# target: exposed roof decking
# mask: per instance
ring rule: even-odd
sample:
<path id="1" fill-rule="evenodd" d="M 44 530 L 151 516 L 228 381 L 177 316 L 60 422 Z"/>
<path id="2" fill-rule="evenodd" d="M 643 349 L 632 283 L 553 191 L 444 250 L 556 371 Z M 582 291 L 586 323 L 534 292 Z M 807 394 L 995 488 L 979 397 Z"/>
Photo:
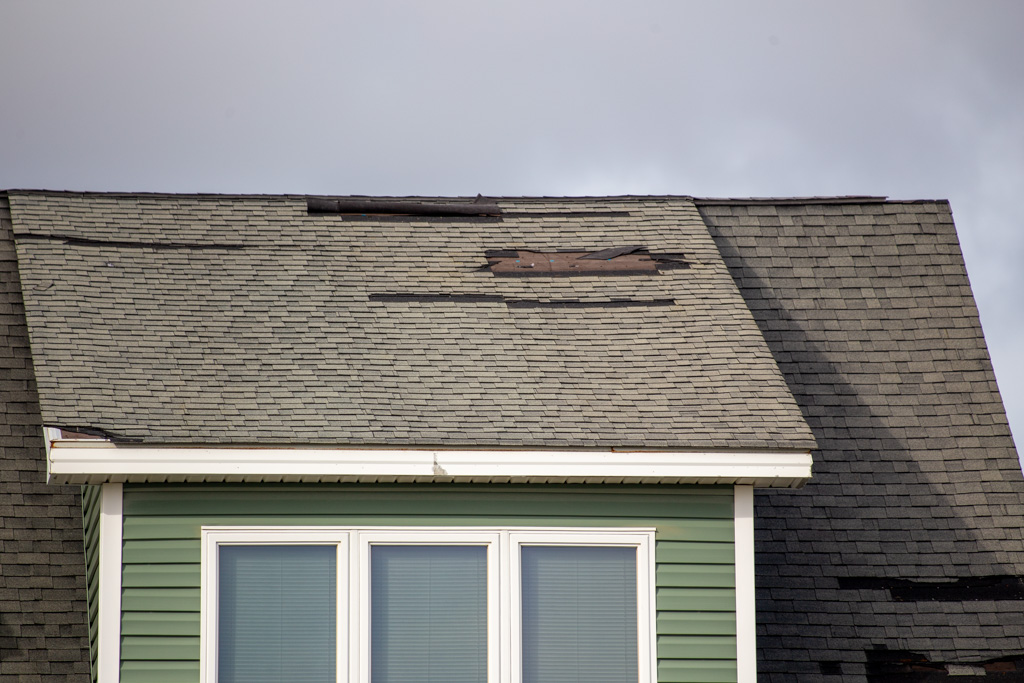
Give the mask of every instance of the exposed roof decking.
<path id="1" fill-rule="evenodd" d="M 685 198 L 501 199 L 502 219 L 376 219 L 307 214 L 305 198 L 13 193 L 14 223 L 44 418 L 51 425 L 100 428 L 120 437 L 163 443 L 269 443 L 807 450 L 814 442 L 692 201 Z M 644 276 L 499 277 L 481 270 L 487 249 L 599 249 L 641 243 L 653 252 L 685 253 L 692 267 Z M 452 301 L 387 299 L 390 294 L 457 295 Z M 502 300 L 547 303 L 519 308 Z M 461 295 L 483 295 L 479 301 L 458 300 Z"/>

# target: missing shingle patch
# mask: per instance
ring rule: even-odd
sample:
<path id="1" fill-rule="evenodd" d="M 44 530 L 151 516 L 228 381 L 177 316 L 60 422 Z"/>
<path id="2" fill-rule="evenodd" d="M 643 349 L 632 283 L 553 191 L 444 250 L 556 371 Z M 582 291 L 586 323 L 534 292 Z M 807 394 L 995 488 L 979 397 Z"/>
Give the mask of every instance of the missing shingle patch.
<path id="1" fill-rule="evenodd" d="M 17 240 L 56 241 L 70 245 L 118 248 L 145 248 L 157 250 L 238 250 L 243 249 L 247 246 L 241 243 L 193 242 L 122 240 L 87 238 L 62 234 L 51 234 L 22 233 L 14 235 Z"/>
<path id="2" fill-rule="evenodd" d="M 429 294 L 407 293 L 373 293 L 369 295 L 369 299 L 375 301 L 421 303 L 504 303 L 504 297 L 497 295 L 475 294 Z"/>
<path id="3" fill-rule="evenodd" d="M 886 683 L 911 680 L 923 680 L 923 678 L 911 678 L 912 675 L 922 676 L 928 674 L 946 674 L 946 668 L 943 664 L 930 662 L 927 657 L 919 653 L 906 650 L 891 650 L 882 645 L 877 645 L 865 651 L 867 680 L 873 683 Z"/>
<path id="4" fill-rule="evenodd" d="M 73 438 L 80 439 L 84 438 L 93 439 L 104 439 L 113 442 L 133 443 L 141 441 L 141 439 L 131 438 L 125 436 L 106 429 L 79 425 L 46 425 L 60 431 L 64 438 Z"/>
<path id="5" fill-rule="evenodd" d="M 343 199 L 307 198 L 307 214 L 335 214 L 365 217 L 388 217 L 395 216 L 418 217 L 489 217 L 500 216 L 502 212 L 499 205 L 479 195 L 473 202 L 434 202 L 399 200 L 380 200 L 353 198 Z"/>
<path id="6" fill-rule="evenodd" d="M 594 260 L 610 260 L 620 256 L 625 256 L 644 249 L 645 247 L 639 246 L 633 246 L 615 247 L 601 250 L 580 256 L 579 259 Z"/>
<path id="7" fill-rule="evenodd" d="M 841 662 L 832 660 L 828 661 L 823 661 L 819 662 L 819 670 L 822 675 L 842 675 L 842 669 Z"/>
<path id="8" fill-rule="evenodd" d="M 890 650 L 883 644 L 876 644 L 865 651 L 865 673 L 867 683 L 905 683 L 909 681 L 977 680 L 983 677 L 996 681 L 1017 682 L 1024 680 L 1024 661 L 1018 655 L 974 662 L 933 662 L 924 654 L 907 650 Z"/>
<path id="9" fill-rule="evenodd" d="M 557 219 L 562 218 L 627 218 L 633 215 L 630 211 L 612 211 L 592 210 L 590 211 L 509 211 L 503 212 L 503 215 L 509 218 L 553 218 Z"/>
<path id="10" fill-rule="evenodd" d="M 675 305 L 674 299 L 598 300 L 564 299 L 544 300 L 537 300 L 508 298 L 498 295 L 474 294 L 383 293 L 373 293 L 368 296 L 371 301 L 398 303 L 418 303 L 422 304 L 439 303 L 504 303 L 509 309 L 570 308 L 576 309 L 590 308 L 662 307 Z"/>
<path id="11" fill-rule="evenodd" d="M 968 577 L 950 581 L 935 582 L 892 578 L 858 577 L 841 577 L 838 581 L 840 589 L 855 590 L 859 589 L 888 591 L 892 600 L 899 602 L 911 602 L 1024 600 L 1024 578 L 1016 576 L 996 575 L 997 576 Z"/>
<path id="12" fill-rule="evenodd" d="M 631 245 L 592 250 L 536 251 L 521 249 L 498 249 L 488 250 L 484 253 L 488 263 L 480 269 L 489 271 L 498 277 L 555 277 L 578 276 L 640 276 L 655 275 L 662 271 L 691 267 L 682 253 L 652 253 L 645 246 Z"/>
<path id="13" fill-rule="evenodd" d="M 625 300 L 590 301 L 586 300 L 521 300 L 509 299 L 505 302 L 509 309 L 518 308 L 617 308 L 640 307 L 658 307 L 674 305 L 675 301 L 671 299 Z"/>

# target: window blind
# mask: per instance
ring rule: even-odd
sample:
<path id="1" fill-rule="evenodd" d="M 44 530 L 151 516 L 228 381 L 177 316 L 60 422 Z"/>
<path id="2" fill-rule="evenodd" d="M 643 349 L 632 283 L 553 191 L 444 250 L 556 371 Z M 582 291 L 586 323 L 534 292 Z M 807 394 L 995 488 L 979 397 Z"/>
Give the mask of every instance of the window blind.
<path id="1" fill-rule="evenodd" d="M 374 545 L 371 549 L 371 683 L 487 683 L 487 608 L 486 599 L 487 567 L 486 548 L 481 546 Z"/>
<path id="2" fill-rule="evenodd" d="M 223 545 L 219 550 L 218 683 L 334 683 L 336 679 L 336 546 L 241 546 Z"/>
<path id="3" fill-rule="evenodd" d="M 567 546 L 523 546 L 521 551 L 523 683 L 637 683 L 637 638 L 636 549 L 631 547 Z"/>

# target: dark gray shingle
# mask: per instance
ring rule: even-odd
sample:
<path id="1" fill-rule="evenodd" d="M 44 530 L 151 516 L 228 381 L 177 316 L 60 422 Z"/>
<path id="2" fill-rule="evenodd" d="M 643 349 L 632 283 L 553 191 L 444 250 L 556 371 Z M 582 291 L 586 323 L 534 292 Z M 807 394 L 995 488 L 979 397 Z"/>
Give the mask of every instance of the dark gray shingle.
<path id="1" fill-rule="evenodd" d="M 86 622 L 85 579 L 79 487 L 47 485 L 42 429 L 11 232 L 10 215 L 5 197 L 0 193 L 0 400 L 0 589 L 0 680 L 30 683 L 86 683 L 89 679 L 88 636 Z"/>
<path id="2" fill-rule="evenodd" d="M 1023 603 L 1019 598 L 994 601 L 895 601 L 890 587 L 898 579 L 920 582 L 1024 575 L 1024 483 L 986 349 L 948 206 L 943 202 L 786 205 L 782 202 L 696 202 L 817 439 L 812 480 L 802 491 L 757 494 L 758 619 L 762 681 L 824 681 L 824 673 L 803 663 L 840 661 L 849 681 L 893 671 L 892 652 L 915 652 L 933 663 L 974 662 L 1024 655 Z M 849 577 L 874 579 L 877 590 L 850 589 Z M 806 616 L 816 627 L 793 630 L 794 610 Z"/>

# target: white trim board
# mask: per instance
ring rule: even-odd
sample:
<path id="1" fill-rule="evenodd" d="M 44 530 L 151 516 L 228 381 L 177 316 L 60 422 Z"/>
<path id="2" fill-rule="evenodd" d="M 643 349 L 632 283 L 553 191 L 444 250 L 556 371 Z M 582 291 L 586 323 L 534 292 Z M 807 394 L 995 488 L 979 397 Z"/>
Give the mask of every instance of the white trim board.
<path id="1" fill-rule="evenodd" d="M 734 532 L 737 666 L 737 679 L 739 683 L 756 683 L 756 616 L 755 583 L 754 522 L 754 503 L 753 486 L 736 485 L 734 489 Z"/>
<path id="2" fill-rule="evenodd" d="M 122 487 L 120 483 L 107 483 L 102 486 L 100 502 L 100 521 L 98 583 L 97 678 L 105 683 L 115 683 L 120 680 L 121 594 L 123 506 Z"/>
<path id="3" fill-rule="evenodd" d="M 675 451 L 480 449 L 292 448 L 215 447 L 126 445 L 90 440 L 52 440 L 48 454 L 49 482 L 64 484 L 92 484 L 108 482 L 394 482 L 398 481 L 441 482 L 617 483 L 716 484 L 795 488 L 803 485 L 811 477 L 811 454 L 806 451 Z"/>

